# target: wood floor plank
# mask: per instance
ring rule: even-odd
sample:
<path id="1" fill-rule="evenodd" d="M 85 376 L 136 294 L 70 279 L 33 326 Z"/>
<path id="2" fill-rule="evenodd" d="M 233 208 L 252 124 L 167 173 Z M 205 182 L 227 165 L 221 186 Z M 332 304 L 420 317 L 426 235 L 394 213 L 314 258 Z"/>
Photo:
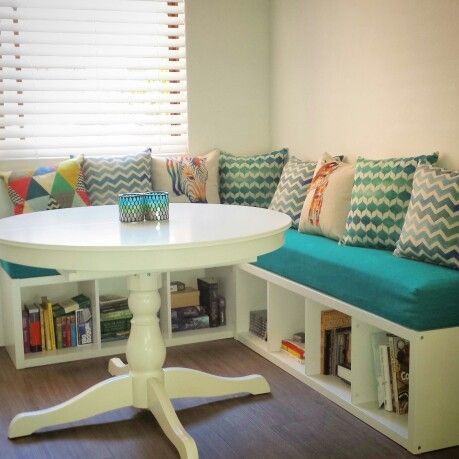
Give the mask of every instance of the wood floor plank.
<path id="1" fill-rule="evenodd" d="M 317 457 L 326 458 L 386 457 L 397 458 L 413 457 L 405 450 L 316 392 L 233 339 L 169 348 L 166 366 L 183 366 L 226 376 L 237 376 L 253 373 L 263 374 L 270 382 L 272 393 L 258 396 L 236 396 L 207 399 L 188 399 L 174 401 L 180 420 L 196 441 L 202 459 L 300 459 Z M 16 371 L 5 350 L 0 347 L 0 398 L 2 405 L 0 412 L 0 458 L 69 459 L 87 457 L 98 459 L 125 458 L 178 458 L 176 451 L 161 431 L 153 416 L 147 411 L 130 408 L 115 411 L 63 427 L 54 427 L 28 437 L 11 441 L 7 439 L 7 429 L 12 416 L 22 411 L 43 408 L 63 401 L 107 377 L 107 357 Z M 422 455 L 422 459 L 459 457 L 459 447 Z"/>

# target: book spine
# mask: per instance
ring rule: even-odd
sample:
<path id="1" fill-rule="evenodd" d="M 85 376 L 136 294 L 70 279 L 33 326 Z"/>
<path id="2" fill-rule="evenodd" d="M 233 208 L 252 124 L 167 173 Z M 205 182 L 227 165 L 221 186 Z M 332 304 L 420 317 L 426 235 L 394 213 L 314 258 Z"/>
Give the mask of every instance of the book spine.
<path id="1" fill-rule="evenodd" d="M 42 350 L 46 349 L 45 330 L 45 317 L 44 312 L 40 305 L 37 305 L 38 309 L 39 309 L 40 321 L 40 326 L 41 344 Z"/>
<path id="2" fill-rule="evenodd" d="M 73 313 L 70 319 L 71 319 L 71 345 L 72 347 L 76 347 L 77 345 L 77 339 L 76 320 L 76 312 L 74 315 Z"/>
<path id="3" fill-rule="evenodd" d="M 29 325 L 30 347 L 30 352 L 39 352 L 42 350 L 41 345 L 41 333 L 39 315 L 39 310 L 34 310 L 33 312 L 29 311 Z"/>
<path id="4" fill-rule="evenodd" d="M 106 321 L 101 322 L 100 326 L 101 328 L 101 333 L 113 333 L 130 330 L 130 320 L 128 319 L 118 319 L 114 320 Z"/>
<path id="5" fill-rule="evenodd" d="M 47 306 L 42 306 L 44 318 L 45 336 L 46 346 L 46 350 L 48 351 L 52 350 L 49 326 L 49 316 L 47 308 Z"/>
<path id="6" fill-rule="evenodd" d="M 52 303 L 48 303 L 49 318 L 50 324 L 50 330 L 51 344 L 52 350 L 56 350 L 56 338 L 55 333 L 54 318 L 53 314 Z"/>
<path id="7" fill-rule="evenodd" d="M 398 393 L 397 378 L 397 367 L 396 358 L 395 339 L 392 335 L 389 338 L 389 347 L 390 361 L 391 375 L 393 394 L 394 407 L 397 414 L 400 414 L 399 403 Z"/>
<path id="8" fill-rule="evenodd" d="M 391 379 L 390 375 L 389 354 L 389 349 L 388 345 L 379 345 L 379 349 L 381 364 L 384 389 L 384 408 L 388 411 L 393 411 L 392 396 Z"/>
<path id="9" fill-rule="evenodd" d="M 108 321 L 120 319 L 132 319 L 132 314 L 129 309 L 123 309 L 125 310 L 115 311 L 100 314 L 100 318 L 101 322 L 106 321 Z"/>
<path id="10" fill-rule="evenodd" d="M 30 351 L 30 345 L 29 328 L 28 313 L 26 310 L 22 310 L 22 321 L 23 335 L 23 339 L 24 353 L 29 353 Z"/>
<path id="11" fill-rule="evenodd" d="M 225 326 L 226 324 L 227 319 L 226 318 L 226 301 L 224 297 L 223 296 L 219 296 L 219 305 L 218 309 L 219 313 L 219 325 L 221 326 Z"/>

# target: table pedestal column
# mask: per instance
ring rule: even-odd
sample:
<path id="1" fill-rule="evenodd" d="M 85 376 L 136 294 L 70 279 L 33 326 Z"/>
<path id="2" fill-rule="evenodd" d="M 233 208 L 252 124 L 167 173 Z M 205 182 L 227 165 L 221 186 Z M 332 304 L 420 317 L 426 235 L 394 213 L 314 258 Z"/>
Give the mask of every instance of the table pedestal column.
<path id="1" fill-rule="evenodd" d="M 111 359 L 109 365 L 109 373 L 116 375 L 90 388 L 68 401 L 47 409 L 19 414 L 11 421 L 8 433 L 9 438 L 26 436 L 41 428 L 76 421 L 108 411 L 128 406 L 150 409 L 164 432 L 180 453 L 181 458 L 194 459 L 198 457 L 196 444 L 180 423 L 170 399 L 190 397 L 205 397 L 220 396 L 238 393 L 262 394 L 270 391 L 268 383 L 262 376 L 256 375 L 234 378 L 220 377 L 194 370 L 182 368 L 162 368 L 166 353 L 157 315 L 160 307 L 160 296 L 158 290 L 161 285 L 161 276 L 155 272 L 130 276 L 129 281 L 129 307 L 133 315 L 131 330 L 126 353 L 128 364 L 124 365 L 120 359 Z"/>

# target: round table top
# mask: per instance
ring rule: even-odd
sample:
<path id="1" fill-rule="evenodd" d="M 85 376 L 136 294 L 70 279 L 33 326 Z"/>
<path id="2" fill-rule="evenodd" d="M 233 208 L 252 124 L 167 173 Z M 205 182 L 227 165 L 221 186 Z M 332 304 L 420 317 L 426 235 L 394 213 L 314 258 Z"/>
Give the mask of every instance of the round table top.
<path id="1" fill-rule="evenodd" d="M 120 223 L 117 206 L 98 206 L 63 209 L 19 215 L 0 220 L 0 258 L 17 263 L 60 269 L 124 271 L 169 270 L 210 265 L 229 264 L 254 258 L 261 254 L 274 250 L 282 245 L 284 233 L 291 223 L 290 218 L 284 214 L 269 210 L 249 207 L 207 204 L 170 204 L 170 221 L 163 222 Z"/>

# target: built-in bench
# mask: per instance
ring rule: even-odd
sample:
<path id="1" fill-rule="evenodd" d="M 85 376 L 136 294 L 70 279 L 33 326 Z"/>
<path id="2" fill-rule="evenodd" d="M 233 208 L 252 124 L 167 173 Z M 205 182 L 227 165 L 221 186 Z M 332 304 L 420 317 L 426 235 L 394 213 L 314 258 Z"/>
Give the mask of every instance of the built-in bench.
<path id="1" fill-rule="evenodd" d="M 278 250 L 259 257 L 255 265 L 259 267 L 329 295 L 408 328 L 419 331 L 459 326 L 459 271 L 427 263 L 396 257 L 389 251 L 339 245 L 336 241 L 319 236 L 304 234 L 292 229 L 287 232 L 284 246 Z"/>

